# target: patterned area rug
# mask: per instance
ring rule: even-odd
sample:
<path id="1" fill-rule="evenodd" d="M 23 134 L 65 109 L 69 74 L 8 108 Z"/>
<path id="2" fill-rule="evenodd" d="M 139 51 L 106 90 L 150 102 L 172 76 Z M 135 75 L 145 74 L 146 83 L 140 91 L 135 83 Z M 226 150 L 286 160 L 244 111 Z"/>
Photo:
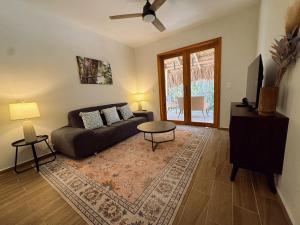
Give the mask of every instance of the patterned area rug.
<path id="1" fill-rule="evenodd" d="M 42 166 L 41 170 L 41 174 L 85 220 L 89 224 L 97 225 L 100 224 L 137 225 L 172 224 L 178 209 L 193 175 L 211 133 L 211 129 L 180 126 L 176 130 L 176 137 L 175 141 L 159 144 L 155 152 L 152 152 L 151 143 L 144 140 L 142 132 L 96 155 L 83 160 L 75 160 L 60 156 L 53 163 Z M 171 134 L 158 134 L 154 135 L 154 140 L 162 140 L 169 139 Z"/>

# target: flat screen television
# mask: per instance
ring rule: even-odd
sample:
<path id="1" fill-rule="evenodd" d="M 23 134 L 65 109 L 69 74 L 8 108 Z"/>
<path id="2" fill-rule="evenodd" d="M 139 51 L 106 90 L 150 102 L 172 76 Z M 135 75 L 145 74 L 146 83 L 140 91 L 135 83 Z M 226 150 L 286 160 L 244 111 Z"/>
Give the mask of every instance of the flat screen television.
<path id="1" fill-rule="evenodd" d="M 263 77 L 264 79 L 263 72 L 264 72 L 263 63 L 261 55 L 260 55 L 249 65 L 248 69 L 247 82 L 246 97 L 247 98 L 243 99 L 243 103 L 245 104 L 250 108 L 254 109 L 258 108 L 260 89 L 262 87 Z"/>

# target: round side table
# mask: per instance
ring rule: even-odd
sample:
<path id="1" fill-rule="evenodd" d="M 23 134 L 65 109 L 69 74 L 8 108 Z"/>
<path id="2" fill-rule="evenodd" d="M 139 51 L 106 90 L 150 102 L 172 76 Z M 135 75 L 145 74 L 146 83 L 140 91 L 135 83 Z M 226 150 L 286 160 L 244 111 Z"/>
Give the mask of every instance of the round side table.
<path id="1" fill-rule="evenodd" d="M 14 169 L 16 173 L 20 173 L 28 170 L 35 167 L 31 167 L 20 171 L 17 170 L 18 152 L 19 147 L 28 146 L 30 145 L 32 150 L 33 155 L 36 169 L 37 169 L 37 172 L 39 172 L 39 166 L 54 161 L 56 158 L 56 156 L 54 152 L 47 141 L 48 139 L 48 135 L 40 135 L 42 136 L 37 136 L 37 140 L 29 143 L 25 142 L 25 140 L 23 139 L 16 141 L 12 143 L 12 146 L 16 148 L 15 159 L 15 164 Z M 50 160 L 39 164 L 39 160 L 37 156 L 35 148 L 35 144 L 39 143 L 41 142 L 45 142 L 51 152 L 51 153 L 53 156 L 54 157 Z"/>

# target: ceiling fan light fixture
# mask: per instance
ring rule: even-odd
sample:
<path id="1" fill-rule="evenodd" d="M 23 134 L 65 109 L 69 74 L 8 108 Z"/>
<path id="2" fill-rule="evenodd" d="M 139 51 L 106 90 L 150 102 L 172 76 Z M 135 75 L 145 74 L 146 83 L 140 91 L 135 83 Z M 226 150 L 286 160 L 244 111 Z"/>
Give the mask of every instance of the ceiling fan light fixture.
<path id="1" fill-rule="evenodd" d="M 147 23 L 151 23 L 161 32 L 162 32 L 167 29 L 166 28 L 162 23 L 156 16 L 156 11 L 168 0 L 154 0 L 151 5 L 150 1 L 149 3 L 149 0 L 146 0 L 146 3 L 143 8 L 143 12 L 141 13 L 124 14 L 120 15 L 110 16 L 109 18 L 113 20 L 118 19 L 124 19 L 131 18 L 142 17 L 143 21 Z"/>
<path id="2" fill-rule="evenodd" d="M 144 7 L 143 8 L 143 15 L 142 15 L 144 23 L 145 22 L 150 23 L 154 21 L 156 17 L 155 13 L 151 8 L 151 3 L 150 5 L 149 0 L 147 0 L 147 1 Z"/>
<path id="3" fill-rule="evenodd" d="M 148 23 L 150 23 L 154 21 L 156 17 L 154 17 L 156 16 L 152 14 L 148 14 L 144 16 L 143 15 L 143 20 Z"/>

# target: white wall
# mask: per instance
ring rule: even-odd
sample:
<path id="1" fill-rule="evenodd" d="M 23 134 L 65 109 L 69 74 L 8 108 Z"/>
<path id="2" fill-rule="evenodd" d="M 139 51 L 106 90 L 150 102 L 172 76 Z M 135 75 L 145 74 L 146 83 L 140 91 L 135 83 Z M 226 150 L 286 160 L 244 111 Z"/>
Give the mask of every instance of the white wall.
<path id="1" fill-rule="evenodd" d="M 19 100 L 36 101 L 39 105 L 41 117 L 33 120 L 38 134 L 49 134 L 52 130 L 67 124 L 67 112 L 73 109 L 89 106 L 126 101 L 132 92 L 135 92 L 136 84 L 134 53 L 133 49 L 119 43 L 67 23 L 62 20 L 33 10 L 19 2 L 12 1 L 1 1 L 0 20 L 0 104 L 0 170 L 13 166 L 14 150 L 9 144 L 13 141 L 22 137 L 22 121 L 10 121 L 9 115 L 8 104 Z M 113 85 L 109 86 L 91 85 L 80 85 L 76 59 L 76 55 L 105 60 L 111 63 L 113 75 Z M 31 152 L 27 150 L 27 154 L 19 155 L 23 160 L 31 158 Z"/>
<path id="2" fill-rule="evenodd" d="M 280 97 L 278 105 L 278 110 L 289 117 L 290 119 L 287 143 L 286 148 L 283 173 L 281 177 L 279 177 L 278 190 L 295 225 L 300 223 L 300 153 L 299 149 L 300 127 L 300 106 L 299 102 L 300 96 L 300 90 L 299 86 L 300 82 L 300 63 L 298 59 L 297 64 L 291 67 L 281 85 L 280 90 Z M 295 1 L 293 0 L 263 0 L 261 6 L 260 12 L 259 33 L 259 40 L 258 51 L 263 53 L 263 57 L 266 64 L 266 69 L 270 76 L 274 70 L 274 68 L 269 51 L 274 38 L 279 39 L 285 32 L 284 28 L 286 11 L 289 5 Z"/>
<path id="3" fill-rule="evenodd" d="M 245 96 L 247 71 L 248 66 L 254 59 L 256 55 L 257 41 L 258 9 L 258 5 L 225 17 L 177 34 L 167 38 L 142 46 L 135 49 L 138 81 L 138 87 L 142 92 L 146 92 L 149 96 L 148 101 L 144 103 L 144 107 L 154 111 L 156 118 L 159 118 L 159 97 L 157 67 L 156 55 L 163 52 L 186 46 L 222 36 L 222 58 L 221 81 L 221 98 L 220 127 L 229 127 L 229 122 L 230 102 L 235 101 L 240 101 Z"/>

